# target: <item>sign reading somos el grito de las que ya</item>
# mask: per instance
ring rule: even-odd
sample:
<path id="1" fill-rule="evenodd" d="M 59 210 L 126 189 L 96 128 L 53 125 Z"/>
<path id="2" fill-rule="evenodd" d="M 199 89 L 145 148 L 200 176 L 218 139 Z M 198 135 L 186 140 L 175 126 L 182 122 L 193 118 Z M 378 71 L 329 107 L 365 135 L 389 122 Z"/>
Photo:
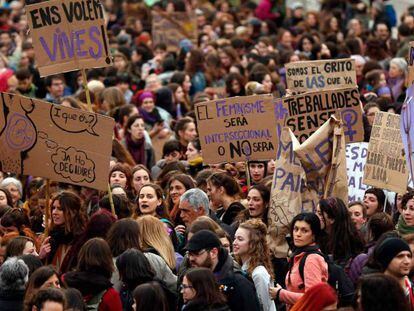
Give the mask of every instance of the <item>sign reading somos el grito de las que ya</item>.
<path id="1" fill-rule="evenodd" d="M 25 6 L 26 10 L 37 62 L 39 70 L 41 76 L 44 76 L 86 68 L 95 68 L 109 66 L 111 61 L 105 27 L 104 14 L 103 5 L 97 0 L 52 0 Z"/>
<path id="2" fill-rule="evenodd" d="M 274 110 L 273 98 L 269 95 L 256 95 L 221 99 L 200 103 L 195 105 L 195 111 L 202 150 L 204 162 L 210 164 L 239 161 L 256 160 L 262 160 L 274 158 L 278 142 L 276 120 Z"/>

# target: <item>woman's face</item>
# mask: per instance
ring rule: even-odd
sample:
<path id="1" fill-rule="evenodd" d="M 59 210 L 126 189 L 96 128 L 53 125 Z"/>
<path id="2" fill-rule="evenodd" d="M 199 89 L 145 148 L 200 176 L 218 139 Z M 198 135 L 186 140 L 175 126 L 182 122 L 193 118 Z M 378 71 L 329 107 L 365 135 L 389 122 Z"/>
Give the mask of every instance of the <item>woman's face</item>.
<path id="1" fill-rule="evenodd" d="M 264 177 L 265 171 L 265 164 L 263 163 L 250 163 L 249 166 L 249 168 L 252 180 L 256 183 L 260 182 L 265 176 Z"/>
<path id="2" fill-rule="evenodd" d="M 285 31 L 282 36 L 281 39 L 281 43 L 286 47 L 291 48 L 292 46 L 292 36 L 290 32 L 289 31 Z"/>
<path id="3" fill-rule="evenodd" d="M 223 237 L 219 239 L 223 248 L 227 250 L 230 255 L 231 251 L 231 243 L 227 237 Z M 188 241 L 190 239 L 189 237 Z"/>
<path id="4" fill-rule="evenodd" d="M 231 83 L 231 88 L 233 92 L 233 93 L 238 94 L 239 94 L 241 90 L 241 86 L 238 80 L 236 79 L 234 79 Z"/>
<path id="5" fill-rule="evenodd" d="M 310 40 L 306 38 L 304 40 L 303 38 L 302 44 L 302 48 L 304 52 L 311 52 L 312 48 L 312 44 Z"/>
<path id="6" fill-rule="evenodd" d="M 376 213 L 379 205 L 378 203 L 379 203 L 377 198 L 374 194 L 370 193 L 366 193 L 364 196 L 364 198 L 363 202 L 367 208 L 367 217 L 369 217 Z"/>
<path id="7" fill-rule="evenodd" d="M 271 93 L 273 88 L 273 84 L 271 78 L 269 74 L 266 74 L 262 82 L 262 85 L 263 83 L 265 93 Z"/>
<path id="8" fill-rule="evenodd" d="M 125 189 L 127 188 L 127 179 L 126 174 L 120 171 L 115 171 L 111 173 L 110 180 L 110 186 L 114 186 L 112 185 L 117 184 L 119 185 Z"/>
<path id="9" fill-rule="evenodd" d="M 231 65 L 231 58 L 224 52 L 220 52 L 219 55 L 220 60 L 223 67 L 225 68 L 229 68 Z"/>
<path id="10" fill-rule="evenodd" d="M 221 199 L 222 195 L 222 191 L 219 190 L 219 187 L 214 186 L 211 182 L 207 182 L 207 193 L 210 200 L 212 204 L 217 206 L 217 205 L 221 204 L 222 200 Z"/>
<path id="11" fill-rule="evenodd" d="M 187 155 L 187 160 L 190 161 L 194 159 L 199 156 L 199 152 L 194 146 L 192 142 L 190 142 L 187 146 L 186 157 Z"/>
<path id="12" fill-rule="evenodd" d="M 152 98 L 148 97 L 149 98 L 145 98 L 142 102 L 142 106 L 141 104 L 142 109 L 149 113 L 150 113 L 154 110 L 155 106 L 154 100 Z"/>
<path id="13" fill-rule="evenodd" d="M 0 190 L 0 206 L 4 206 L 7 205 L 8 201 L 7 203 L 7 197 L 5 192 L 4 194 L 4 192 Z"/>
<path id="14" fill-rule="evenodd" d="M 402 213 L 402 196 L 403 198 L 402 194 L 397 194 L 396 197 L 396 205 L 398 212 L 400 212 L 401 215 Z"/>
<path id="15" fill-rule="evenodd" d="M 124 59 L 125 58 L 121 57 L 118 56 L 114 58 L 114 62 L 113 66 L 119 71 L 121 71 L 125 69 L 127 64 Z"/>
<path id="16" fill-rule="evenodd" d="M 22 256 L 23 255 L 30 254 L 36 256 L 38 256 L 38 254 L 35 247 L 33 242 L 31 241 L 27 241 L 23 250 Z"/>
<path id="17" fill-rule="evenodd" d="M 329 24 L 331 30 L 333 31 L 337 31 L 338 29 L 338 20 L 334 17 L 332 17 Z"/>
<path id="18" fill-rule="evenodd" d="M 12 198 L 13 205 L 16 206 L 17 202 L 20 200 L 21 196 L 19 191 L 17 187 L 12 183 L 10 183 L 7 187 L 6 185 L 6 189 L 9 190 L 10 193 Z"/>
<path id="19" fill-rule="evenodd" d="M 252 189 L 248 192 L 247 199 L 249 214 L 252 218 L 257 218 L 262 216 L 265 210 L 265 207 L 263 199 L 260 193 L 257 189 Z"/>
<path id="20" fill-rule="evenodd" d="M 392 78 L 398 78 L 402 76 L 403 74 L 402 70 L 395 64 L 391 62 L 389 72 L 389 77 Z"/>
<path id="21" fill-rule="evenodd" d="M 133 175 L 133 186 L 137 194 L 138 193 L 139 193 L 143 185 L 150 183 L 150 179 L 148 173 L 144 170 L 140 169 L 142 170 L 137 170 Z"/>
<path id="22" fill-rule="evenodd" d="M 45 281 L 41 287 L 41 289 L 54 288 L 60 288 L 60 283 L 59 279 L 56 274 L 53 274 L 49 279 Z"/>
<path id="23" fill-rule="evenodd" d="M 178 103 L 180 103 L 184 102 L 184 95 L 185 95 L 182 87 L 181 86 L 177 87 L 177 88 L 175 92 L 175 98 Z"/>
<path id="24" fill-rule="evenodd" d="M 61 207 L 59 200 L 55 200 L 52 205 L 52 216 L 53 224 L 57 226 L 64 225 L 65 223 L 65 216 L 62 208 Z"/>
<path id="25" fill-rule="evenodd" d="M 363 206 L 362 206 L 358 204 L 350 207 L 349 208 L 349 213 L 353 222 L 358 230 L 360 230 L 363 225 L 366 221 L 366 218 L 364 217 L 363 210 Z"/>
<path id="26" fill-rule="evenodd" d="M 191 80 L 189 75 L 186 75 L 184 79 L 183 86 L 182 84 L 183 90 L 187 95 L 189 93 L 191 86 L 192 85 Z"/>
<path id="27" fill-rule="evenodd" d="M 188 280 L 186 276 L 184 276 L 182 284 L 181 294 L 182 292 L 184 302 L 186 303 L 195 298 L 196 292 L 189 281 Z"/>
<path id="28" fill-rule="evenodd" d="M 307 246 L 315 242 L 315 238 L 310 226 L 307 222 L 303 221 L 297 221 L 294 223 L 293 232 L 293 241 L 295 246 L 298 247 L 302 247 Z"/>
<path id="29" fill-rule="evenodd" d="M 180 198 L 184 193 L 187 189 L 185 188 L 184 184 L 177 180 L 173 180 L 170 184 L 169 191 L 170 196 L 173 204 L 175 205 L 179 203 Z"/>
<path id="30" fill-rule="evenodd" d="M 334 220 L 330 219 L 327 214 L 326 212 L 322 212 L 319 203 L 316 208 L 316 214 L 318 217 L 320 221 L 321 229 L 324 230 L 329 230 L 334 222 Z"/>
<path id="31" fill-rule="evenodd" d="M 143 119 L 139 118 L 132 123 L 131 128 L 127 130 L 130 134 L 132 139 L 135 140 L 139 140 L 143 138 L 145 133 L 145 124 Z"/>
<path id="32" fill-rule="evenodd" d="M 380 112 L 380 109 L 377 107 L 372 107 L 367 110 L 367 115 L 366 113 L 368 123 L 372 126 L 374 122 L 375 118 L 375 114 L 376 112 Z"/>
<path id="33" fill-rule="evenodd" d="M 242 228 L 238 228 L 235 234 L 235 238 L 233 244 L 233 254 L 241 257 L 248 255 L 249 251 L 249 230 Z"/>
<path id="34" fill-rule="evenodd" d="M 406 206 L 403 207 L 403 212 L 402 214 L 405 221 L 408 226 L 414 226 L 414 199 L 409 199 L 406 205 Z"/>
<path id="35" fill-rule="evenodd" d="M 307 17 L 306 21 L 309 26 L 312 27 L 316 26 L 317 24 L 317 20 L 315 15 L 313 14 L 308 14 Z"/>
<path id="36" fill-rule="evenodd" d="M 326 57 L 330 57 L 331 55 L 331 53 L 327 45 L 326 44 L 322 44 L 321 47 L 321 55 L 325 55 Z"/>
<path id="37" fill-rule="evenodd" d="M 156 210 L 158 206 L 162 204 L 162 199 L 157 197 L 156 191 L 151 187 L 149 186 L 145 186 L 147 187 L 142 187 L 139 194 L 139 208 L 142 214 L 147 215 L 156 215 Z"/>
<path id="38" fill-rule="evenodd" d="M 191 122 L 187 123 L 184 130 L 180 131 L 179 132 L 183 140 L 187 142 L 194 140 L 197 136 L 197 134 L 196 127 L 194 122 Z"/>

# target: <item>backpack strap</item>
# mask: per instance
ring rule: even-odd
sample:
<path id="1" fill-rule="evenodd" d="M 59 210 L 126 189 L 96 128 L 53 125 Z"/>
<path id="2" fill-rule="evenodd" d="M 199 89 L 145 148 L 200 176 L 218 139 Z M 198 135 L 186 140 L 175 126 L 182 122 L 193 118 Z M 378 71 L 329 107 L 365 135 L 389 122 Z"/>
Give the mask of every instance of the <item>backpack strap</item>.
<path id="1" fill-rule="evenodd" d="M 301 278 L 303 282 L 300 286 L 299 284 L 299 289 L 305 289 L 305 288 L 304 269 L 306 260 L 308 256 L 312 254 L 316 254 L 322 256 L 326 261 L 326 258 L 324 254 L 317 250 L 313 250 L 305 253 L 303 257 L 301 259 L 299 263 L 299 273 Z"/>

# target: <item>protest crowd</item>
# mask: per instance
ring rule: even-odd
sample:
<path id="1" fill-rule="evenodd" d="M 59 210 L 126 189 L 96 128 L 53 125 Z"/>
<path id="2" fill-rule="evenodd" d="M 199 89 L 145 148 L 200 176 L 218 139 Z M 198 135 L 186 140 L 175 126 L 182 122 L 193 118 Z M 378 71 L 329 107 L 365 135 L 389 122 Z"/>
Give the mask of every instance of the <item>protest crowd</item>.
<path id="1" fill-rule="evenodd" d="M 414 190 L 411 159 L 412 137 L 409 103 L 414 104 L 414 4 L 397 14 L 392 1 L 380 0 L 319 1 L 243 0 L 83 0 L 45 1 L 1 0 L 0 15 L 0 311 L 16 310 L 183 311 L 200 310 L 231 311 L 414 310 Z M 87 28 L 74 28 L 78 22 Z"/>

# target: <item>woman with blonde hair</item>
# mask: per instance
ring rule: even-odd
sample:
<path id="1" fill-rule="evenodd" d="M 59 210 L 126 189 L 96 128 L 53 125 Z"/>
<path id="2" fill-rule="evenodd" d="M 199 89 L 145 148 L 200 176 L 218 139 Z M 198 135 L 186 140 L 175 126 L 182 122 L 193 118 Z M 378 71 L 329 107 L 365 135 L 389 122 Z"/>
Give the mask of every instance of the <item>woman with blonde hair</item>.
<path id="1" fill-rule="evenodd" d="M 162 257 L 167 264 L 172 270 L 176 270 L 176 256 L 174 250 L 173 244 L 168 235 L 166 226 L 164 225 L 162 221 L 155 217 L 150 215 L 145 215 L 138 218 L 137 221 L 139 226 L 140 236 L 140 243 L 143 250 L 152 252 Z"/>
<path id="2" fill-rule="evenodd" d="M 235 238 L 233 244 L 233 252 L 237 261 L 242 265 L 242 270 L 246 272 L 253 280 L 256 290 L 259 302 L 261 306 L 261 310 L 267 311 L 269 310 L 276 311 L 276 306 L 269 294 L 268 287 L 272 284 L 273 274 L 272 266 L 270 260 L 270 251 L 266 240 L 267 226 L 259 219 L 250 219 L 240 225 L 235 234 Z"/>

